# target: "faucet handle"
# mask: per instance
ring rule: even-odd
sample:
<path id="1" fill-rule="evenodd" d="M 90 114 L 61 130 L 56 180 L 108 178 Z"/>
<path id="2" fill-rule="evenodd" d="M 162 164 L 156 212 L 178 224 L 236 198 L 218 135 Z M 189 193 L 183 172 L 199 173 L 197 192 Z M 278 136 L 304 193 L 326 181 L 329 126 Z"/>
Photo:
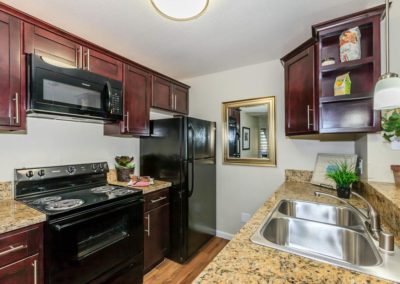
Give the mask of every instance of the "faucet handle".
<path id="1" fill-rule="evenodd" d="M 379 234 L 379 248 L 387 252 L 394 252 L 394 236 L 393 234 L 381 231 Z"/>

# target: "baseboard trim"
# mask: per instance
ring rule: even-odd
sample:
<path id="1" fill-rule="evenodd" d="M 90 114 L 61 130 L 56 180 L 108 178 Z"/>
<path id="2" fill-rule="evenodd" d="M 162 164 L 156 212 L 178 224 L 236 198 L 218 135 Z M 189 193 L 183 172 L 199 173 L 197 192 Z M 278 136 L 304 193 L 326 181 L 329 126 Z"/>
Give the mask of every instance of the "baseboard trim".
<path id="1" fill-rule="evenodd" d="M 229 233 L 217 230 L 216 232 L 216 236 L 227 240 L 231 240 L 234 236 L 234 235 Z"/>

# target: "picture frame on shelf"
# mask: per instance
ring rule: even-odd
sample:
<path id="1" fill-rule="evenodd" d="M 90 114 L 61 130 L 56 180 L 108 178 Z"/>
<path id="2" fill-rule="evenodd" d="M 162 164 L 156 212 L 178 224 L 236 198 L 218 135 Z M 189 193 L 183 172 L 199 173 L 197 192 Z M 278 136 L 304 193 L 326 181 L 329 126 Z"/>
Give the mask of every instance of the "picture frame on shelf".
<path id="1" fill-rule="evenodd" d="M 250 150 L 250 128 L 246 127 L 242 127 L 242 150 Z"/>

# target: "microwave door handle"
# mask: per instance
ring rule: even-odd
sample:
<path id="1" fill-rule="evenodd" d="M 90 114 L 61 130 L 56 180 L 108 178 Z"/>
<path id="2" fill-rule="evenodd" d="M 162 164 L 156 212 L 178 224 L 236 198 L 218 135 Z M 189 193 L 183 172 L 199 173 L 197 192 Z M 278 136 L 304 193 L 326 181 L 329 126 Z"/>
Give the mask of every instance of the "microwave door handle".
<path id="1" fill-rule="evenodd" d="M 105 103 L 106 111 L 112 113 L 112 95 L 111 85 L 109 81 L 108 80 L 105 84 L 106 92 L 106 99 Z"/>

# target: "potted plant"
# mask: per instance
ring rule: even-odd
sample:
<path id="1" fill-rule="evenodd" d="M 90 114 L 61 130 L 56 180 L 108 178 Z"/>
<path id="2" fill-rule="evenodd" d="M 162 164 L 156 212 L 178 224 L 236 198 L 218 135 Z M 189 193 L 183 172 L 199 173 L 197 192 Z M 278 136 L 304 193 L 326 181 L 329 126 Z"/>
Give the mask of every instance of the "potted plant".
<path id="1" fill-rule="evenodd" d="M 336 183 L 337 196 L 341 198 L 346 198 L 346 199 L 350 198 L 351 189 L 350 188 L 353 183 L 359 180 L 358 175 L 357 177 L 356 169 L 355 165 L 349 164 L 348 160 L 340 161 L 330 163 L 327 170 L 326 177 L 332 180 Z"/>
<path id="2" fill-rule="evenodd" d="M 134 157 L 124 156 L 116 156 L 115 159 L 116 164 L 115 165 L 117 177 L 117 180 L 123 182 L 128 182 L 130 179 L 130 174 L 134 174 L 135 164 L 133 163 Z"/>
<path id="3" fill-rule="evenodd" d="M 395 110 L 382 117 L 382 124 L 383 136 L 387 141 L 391 143 L 391 148 L 395 150 L 400 150 L 400 114 L 399 112 Z"/>

